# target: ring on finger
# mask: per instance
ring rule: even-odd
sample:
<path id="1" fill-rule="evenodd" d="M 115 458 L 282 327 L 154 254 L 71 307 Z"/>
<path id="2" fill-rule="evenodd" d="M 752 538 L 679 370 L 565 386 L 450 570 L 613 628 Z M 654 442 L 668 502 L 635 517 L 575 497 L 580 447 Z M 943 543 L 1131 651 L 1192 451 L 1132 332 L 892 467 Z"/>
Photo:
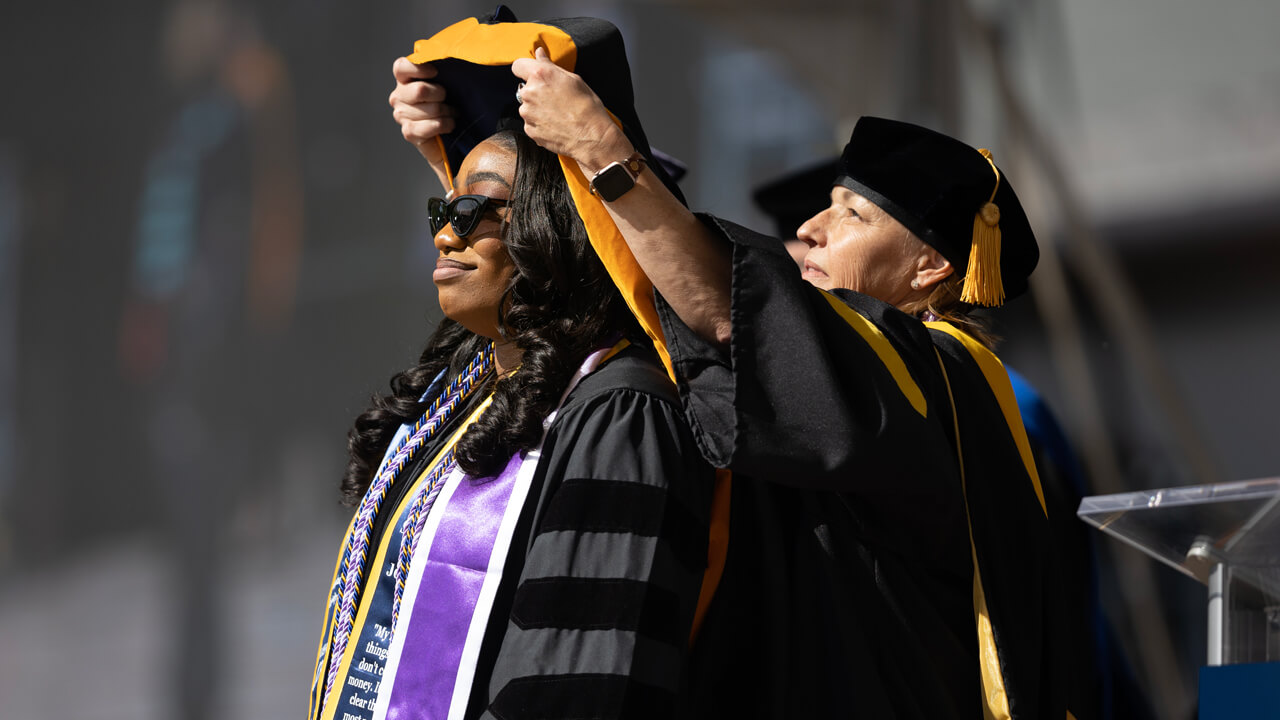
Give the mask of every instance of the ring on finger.
<path id="1" fill-rule="evenodd" d="M 523 103 L 521 92 L 525 84 L 524 82 L 520 82 L 517 87 L 515 94 L 515 98 L 518 105 Z"/>

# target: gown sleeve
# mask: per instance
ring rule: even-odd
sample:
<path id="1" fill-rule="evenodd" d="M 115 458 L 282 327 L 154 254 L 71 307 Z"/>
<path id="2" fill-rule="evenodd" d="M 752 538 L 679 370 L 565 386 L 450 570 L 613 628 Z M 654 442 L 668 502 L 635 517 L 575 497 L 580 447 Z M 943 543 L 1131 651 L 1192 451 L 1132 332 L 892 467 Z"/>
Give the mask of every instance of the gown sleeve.
<path id="1" fill-rule="evenodd" d="M 714 233 L 732 243 L 731 343 L 727 352 L 709 344 L 687 328 L 660 298 L 658 306 L 679 380 L 680 393 L 700 448 L 711 463 L 787 485 L 856 493 L 933 493 L 927 478 L 940 482 L 954 476 L 954 459 L 935 404 L 939 386 L 937 363 L 927 331 L 920 322 L 877 300 L 848 291 L 824 292 L 804 282 L 778 241 L 706 215 L 702 219 Z"/>
<path id="2" fill-rule="evenodd" d="M 608 389 L 566 407 L 549 433 L 543 450 L 546 474 L 508 624 L 489 685 L 490 704 L 484 718 L 559 718 L 672 717 L 705 564 L 713 472 L 700 458 L 668 384 L 669 401 L 632 389 Z"/>

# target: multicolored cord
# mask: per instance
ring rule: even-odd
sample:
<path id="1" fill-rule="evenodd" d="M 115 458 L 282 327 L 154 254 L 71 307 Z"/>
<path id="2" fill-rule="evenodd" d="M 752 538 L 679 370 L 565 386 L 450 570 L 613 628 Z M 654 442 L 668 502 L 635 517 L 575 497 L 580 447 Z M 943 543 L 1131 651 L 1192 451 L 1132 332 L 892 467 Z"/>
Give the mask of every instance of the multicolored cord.
<path id="1" fill-rule="evenodd" d="M 491 345 L 480 352 L 460 375 L 445 388 L 414 426 L 413 432 L 406 434 L 364 496 L 350 534 L 344 546 L 338 610 L 332 633 L 332 651 L 329 655 L 329 667 L 321 707 L 327 699 L 338 674 L 350 636 L 362 577 L 366 562 L 373 523 L 390 487 L 414 454 L 446 423 L 454 411 L 488 372 L 493 365 L 493 353 Z M 444 466 L 451 465 L 453 456 L 451 451 L 438 465 L 436 473 Z M 397 583 L 396 597 L 397 607 L 403 581 Z M 398 580 L 402 577 L 397 564 Z"/>
<path id="2" fill-rule="evenodd" d="M 395 589 L 392 614 L 394 627 L 398 618 L 398 614 L 405 589 L 409 564 L 416 549 L 430 511 L 443 485 L 441 479 L 447 476 L 457 465 L 452 447 L 436 466 L 418 491 L 401 527 L 402 536 L 399 559 L 394 569 Z"/>

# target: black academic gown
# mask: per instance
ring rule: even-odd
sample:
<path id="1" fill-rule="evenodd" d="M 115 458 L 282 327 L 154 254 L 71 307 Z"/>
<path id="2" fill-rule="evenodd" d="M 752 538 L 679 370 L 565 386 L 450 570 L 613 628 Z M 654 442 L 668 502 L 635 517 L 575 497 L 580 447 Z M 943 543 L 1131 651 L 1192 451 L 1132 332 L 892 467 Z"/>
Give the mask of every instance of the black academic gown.
<path id="1" fill-rule="evenodd" d="M 680 395 L 700 448 L 710 463 L 734 470 L 729 549 L 723 578 L 695 646 L 690 674 L 690 717 L 982 718 L 983 704 L 973 576 L 975 551 L 1012 718 L 1064 718 L 1058 675 L 1051 668 L 1047 528 L 1035 480 L 1017 444 L 1022 425 L 1003 413 L 997 392 L 967 343 L 871 298 L 847 291 L 826 294 L 801 280 L 777 241 L 709 217 L 711 231 L 733 242 L 732 343 L 727 353 L 699 340 L 660 299 L 659 312 L 679 382 Z M 972 545 L 965 507 L 974 519 Z"/>
<path id="2" fill-rule="evenodd" d="M 713 471 L 700 457 L 681 412 L 675 390 L 650 347 L 630 345 L 600 365 L 571 391 L 548 428 L 528 497 L 521 510 L 479 650 L 464 718 L 639 718 L 675 716 L 684 684 L 688 642 L 705 566 Z M 392 581 L 386 564 L 366 574 L 359 602 L 368 608 L 356 618 L 352 642 L 362 649 L 375 638 L 376 626 L 390 627 Z M 368 660 L 372 675 L 354 667 L 335 682 L 340 709 L 329 717 L 371 717 L 386 651 Z M 393 484 L 373 529 L 370 548 L 399 547 L 399 527 L 410 498 Z M 405 478 L 421 476 L 444 444 L 438 439 L 424 447 L 402 472 Z M 485 394 L 478 392 L 436 436 L 449 437 Z M 364 678 L 371 681 L 351 706 L 352 686 Z M 325 717 L 318 705 L 313 687 L 312 717 Z M 327 646 L 331 607 L 322 650 Z"/>
<path id="3" fill-rule="evenodd" d="M 688 642 L 706 560 L 713 471 L 699 455 L 680 412 L 676 392 L 650 348 L 630 346 L 585 377 L 569 395 L 547 434 L 533 489 L 507 560 L 510 571 L 501 586 L 480 656 L 467 718 L 672 718 L 685 676 Z"/>

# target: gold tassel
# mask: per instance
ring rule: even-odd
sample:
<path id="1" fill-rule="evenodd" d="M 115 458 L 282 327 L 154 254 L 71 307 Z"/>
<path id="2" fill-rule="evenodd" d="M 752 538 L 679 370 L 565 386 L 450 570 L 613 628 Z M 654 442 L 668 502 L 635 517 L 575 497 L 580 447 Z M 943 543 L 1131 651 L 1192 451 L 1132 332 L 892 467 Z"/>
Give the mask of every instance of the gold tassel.
<path id="1" fill-rule="evenodd" d="M 995 307 L 1002 305 L 1005 298 L 1001 272 L 1001 233 L 999 225 L 1000 211 L 993 201 L 999 186 L 999 173 L 988 150 L 978 150 L 992 166 L 997 178 L 990 200 L 975 214 L 970 254 L 960 300 L 978 306 Z"/>

